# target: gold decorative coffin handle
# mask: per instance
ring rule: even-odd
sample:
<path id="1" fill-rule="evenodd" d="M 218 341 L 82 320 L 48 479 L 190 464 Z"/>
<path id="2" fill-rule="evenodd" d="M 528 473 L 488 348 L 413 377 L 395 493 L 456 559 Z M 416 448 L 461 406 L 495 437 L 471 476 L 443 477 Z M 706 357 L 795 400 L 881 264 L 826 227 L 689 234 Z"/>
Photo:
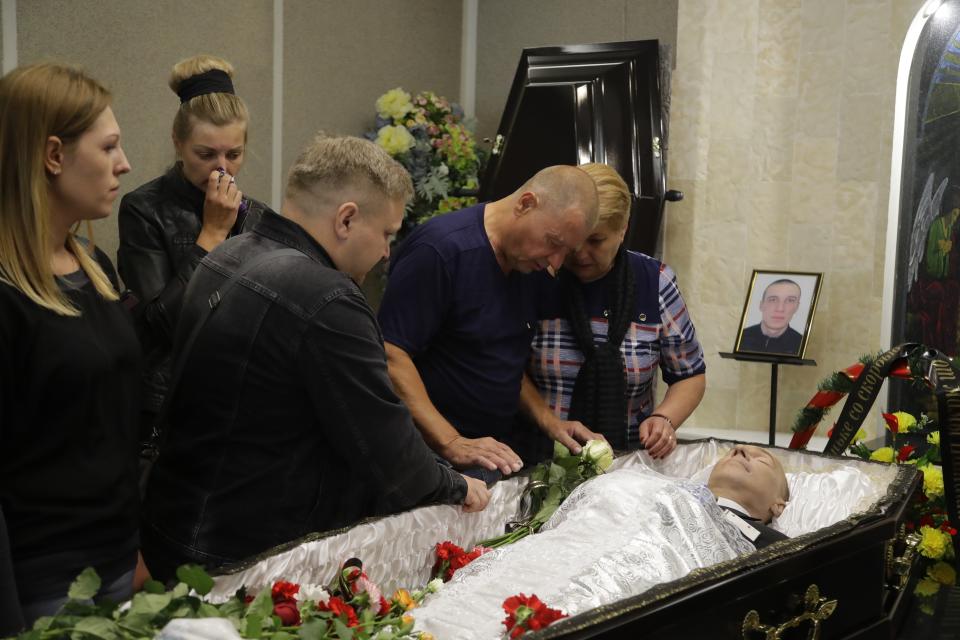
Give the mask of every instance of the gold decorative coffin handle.
<path id="1" fill-rule="evenodd" d="M 890 586 L 896 590 L 901 590 L 907 586 L 913 566 L 918 556 L 917 548 L 922 537 L 917 531 L 907 535 L 902 529 L 897 539 L 904 544 L 902 556 L 893 557 L 893 546 L 891 545 L 887 561 L 887 572 Z"/>
<path id="2" fill-rule="evenodd" d="M 804 596 L 804 611 L 793 618 L 779 625 L 768 625 L 760 623 L 759 614 L 756 610 L 749 611 L 744 618 L 742 626 L 742 636 L 744 640 L 750 640 L 754 633 L 762 633 L 765 640 L 780 640 L 784 632 L 809 621 L 811 627 L 807 635 L 808 640 L 816 640 L 820 637 L 821 623 L 832 615 L 838 605 L 837 600 L 830 600 L 820 597 L 819 587 L 815 584 L 811 584 L 807 589 Z"/>

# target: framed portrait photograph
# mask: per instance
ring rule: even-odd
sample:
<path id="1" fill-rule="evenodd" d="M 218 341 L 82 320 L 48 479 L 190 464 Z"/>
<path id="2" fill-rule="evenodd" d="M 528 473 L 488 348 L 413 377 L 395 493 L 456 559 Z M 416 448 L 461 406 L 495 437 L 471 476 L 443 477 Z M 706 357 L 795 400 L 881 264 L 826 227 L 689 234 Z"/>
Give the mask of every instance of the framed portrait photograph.
<path id="1" fill-rule="evenodd" d="M 822 273 L 754 270 L 751 279 L 745 302 L 734 349 L 734 353 L 759 354 L 803 358 L 810 333 L 813 318 L 821 287 Z"/>

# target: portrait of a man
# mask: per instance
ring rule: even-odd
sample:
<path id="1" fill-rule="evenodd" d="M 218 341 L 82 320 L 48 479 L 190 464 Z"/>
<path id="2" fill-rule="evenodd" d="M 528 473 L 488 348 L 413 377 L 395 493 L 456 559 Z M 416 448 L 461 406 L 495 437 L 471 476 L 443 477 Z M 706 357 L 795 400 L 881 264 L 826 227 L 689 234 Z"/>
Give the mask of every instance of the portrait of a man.
<path id="1" fill-rule="evenodd" d="M 755 271 L 741 323 L 741 328 L 735 351 L 801 357 L 819 287 L 819 274 L 768 273 Z"/>

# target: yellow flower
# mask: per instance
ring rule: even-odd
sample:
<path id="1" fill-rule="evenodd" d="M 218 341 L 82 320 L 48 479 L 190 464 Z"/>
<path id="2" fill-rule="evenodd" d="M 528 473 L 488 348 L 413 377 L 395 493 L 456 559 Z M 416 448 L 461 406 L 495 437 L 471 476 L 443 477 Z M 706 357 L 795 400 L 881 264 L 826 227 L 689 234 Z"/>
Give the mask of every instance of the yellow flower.
<path id="1" fill-rule="evenodd" d="M 912 430 L 916 426 L 917 422 L 916 418 L 907 412 L 898 411 L 893 413 L 897 420 L 899 432 L 902 433 Z"/>
<path id="2" fill-rule="evenodd" d="M 943 558 L 946 551 L 951 542 L 950 535 L 932 527 L 926 525 L 921 527 L 920 531 L 921 535 L 921 540 L 918 547 L 923 556 L 934 559 L 939 559 Z"/>
<path id="3" fill-rule="evenodd" d="M 408 614 L 404 614 L 401 618 L 401 622 L 405 625 L 412 626 L 414 623 L 414 617 Z"/>
<path id="4" fill-rule="evenodd" d="M 944 486 L 943 473 L 941 468 L 934 465 L 928 465 L 921 468 L 924 476 L 923 483 L 923 490 L 925 495 L 929 498 L 939 497 L 944 495 Z"/>
<path id="5" fill-rule="evenodd" d="M 432 634 L 425 632 L 420 632 L 418 636 L 419 640 L 434 640 L 434 636 Z"/>
<path id="6" fill-rule="evenodd" d="M 853 439 L 852 442 L 860 442 L 866 440 L 867 436 L 865 431 L 862 428 L 858 430 Z"/>
<path id="7" fill-rule="evenodd" d="M 953 586 L 956 581 L 956 571 L 952 566 L 944 562 L 938 562 L 927 569 L 927 576 L 940 584 L 947 586 Z"/>
<path id="8" fill-rule="evenodd" d="M 376 143 L 392 156 L 399 155 L 405 152 L 415 145 L 415 140 L 408 130 L 402 126 L 386 125 L 378 130 L 377 135 Z"/>
<path id="9" fill-rule="evenodd" d="M 894 450 L 890 447 L 881 447 L 871 453 L 870 458 L 871 460 L 890 463 L 893 462 L 895 455 Z"/>
<path id="10" fill-rule="evenodd" d="M 922 597 L 935 595 L 941 586 L 939 582 L 928 578 L 922 578 L 917 584 L 915 590 L 915 594 Z"/>
<path id="11" fill-rule="evenodd" d="M 398 87 L 388 91 L 377 99 L 376 104 L 377 111 L 380 116 L 386 118 L 400 119 L 413 110 L 413 106 L 410 94 Z"/>
<path id="12" fill-rule="evenodd" d="M 410 610 L 418 606 L 407 589 L 398 589 L 392 596 L 393 601 L 401 606 L 406 610 Z"/>
<path id="13" fill-rule="evenodd" d="M 928 435 L 926 439 L 928 443 L 936 446 L 940 446 L 940 431 L 934 431 Z"/>

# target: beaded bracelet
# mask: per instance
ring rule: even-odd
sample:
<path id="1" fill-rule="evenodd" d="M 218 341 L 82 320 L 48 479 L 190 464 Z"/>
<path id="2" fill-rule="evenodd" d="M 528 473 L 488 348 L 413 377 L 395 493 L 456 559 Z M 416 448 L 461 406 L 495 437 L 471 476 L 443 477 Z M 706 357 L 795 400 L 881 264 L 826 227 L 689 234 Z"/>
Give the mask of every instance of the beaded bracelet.
<path id="1" fill-rule="evenodd" d="M 657 413 L 651 413 L 648 417 L 658 417 L 664 419 L 673 430 L 675 430 L 672 420 L 667 416 L 663 414 Z"/>

